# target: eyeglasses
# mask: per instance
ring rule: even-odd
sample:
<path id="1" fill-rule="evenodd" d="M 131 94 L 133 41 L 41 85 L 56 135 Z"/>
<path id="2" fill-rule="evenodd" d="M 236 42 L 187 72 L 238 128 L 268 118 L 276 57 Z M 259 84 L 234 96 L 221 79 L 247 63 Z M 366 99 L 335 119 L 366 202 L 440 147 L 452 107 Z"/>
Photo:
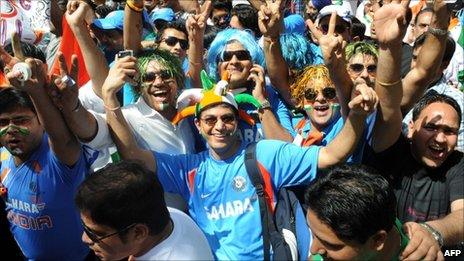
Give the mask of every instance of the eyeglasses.
<path id="1" fill-rule="evenodd" d="M 223 62 L 227 62 L 231 60 L 233 57 L 234 55 L 238 60 L 242 61 L 251 60 L 251 58 L 250 53 L 246 50 L 239 50 L 237 51 L 224 51 L 222 57 L 221 61 Z"/>
<path id="2" fill-rule="evenodd" d="M 188 40 L 182 39 L 176 38 L 178 37 L 171 36 L 163 39 L 162 39 L 167 45 L 172 47 L 176 45 L 178 42 L 180 45 L 181 49 L 186 50 L 188 49 L 189 45 Z"/>
<path id="3" fill-rule="evenodd" d="M 149 72 L 145 74 L 142 78 L 142 82 L 145 83 L 151 83 L 155 81 L 157 77 L 159 77 L 164 81 L 166 81 L 172 78 L 173 77 L 169 71 L 167 70 L 161 70 L 157 72 Z"/>
<path id="4" fill-rule="evenodd" d="M 218 117 L 210 116 L 208 116 L 204 118 L 199 119 L 203 121 L 207 124 L 207 125 L 211 127 L 215 126 L 218 120 Z M 236 119 L 236 117 L 235 116 L 231 114 L 227 114 L 220 117 L 219 117 L 224 124 L 232 124 Z"/>
<path id="5" fill-rule="evenodd" d="M 219 25 L 221 21 L 223 21 L 222 24 L 226 24 L 227 23 L 228 25 L 230 18 L 230 14 L 225 14 L 227 15 L 213 17 L 212 20 L 213 20 L 213 24 L 217 26 L 218 25 Z"/>
<path id="6" fill-rule="evenodd" d="M 102 242 L 103 239 L 108 238 L 112 236 L 116 235 L 128 230 L 136 225 L 136 223 L 134 223 L 122 229 L 117 231 L 100 237 L 82 222 L 83 228 L 84 231 L 91 241 L 95 243 L 99 243 Z"/>
<path id="7" fill-rule="evenodd" d="M 337 24 L 335 27 L 335 31 L 337 34 L 341 34 L 344 33 L 347 28 L 347 26 L 345 25 Z M 321 29 L 323 33 L 323 34 L 327 34 L 328 33 L 329 25 L 327 24 L 323 24 L 319 26 L 321 27 Z"/>
<path id="8" fill-rule="evenodd" d="M 324 98 L 328 100 L 331 100 L 336 98 L 336 92 L 335 88 L 331 87 L 324 87 L 321 92 Z M 315 90 L 311 88 L 304 91 L 306 92 L 304 93 L 306 100 L 311 101 L 315 101 L 319 92 L 318 90 Z"/>
<path id="9" fill-rule="evenodd" d="M 34 117 L 21 116 L 20 117 L 8 119 L 0 119 L 0 127 L 2 128 L 11 124 L 13 125 L 20 126 L 24 126 L 29 124 L 33 118 Z"/>
<path id="10" fill-rule="evenodd" d="M 356 64 L 350 64 L 349 66 L 352 71 L 359 74 L 359 73 L 363 72 L 366 67 L 367 70 L 367 72 L 372 75 L 376 73 L 376 70 L 377 66 L 375 65 L 367 65 L 369 66 L 365 67 L 363 64 L 358 64 L 354 63 Z"/>

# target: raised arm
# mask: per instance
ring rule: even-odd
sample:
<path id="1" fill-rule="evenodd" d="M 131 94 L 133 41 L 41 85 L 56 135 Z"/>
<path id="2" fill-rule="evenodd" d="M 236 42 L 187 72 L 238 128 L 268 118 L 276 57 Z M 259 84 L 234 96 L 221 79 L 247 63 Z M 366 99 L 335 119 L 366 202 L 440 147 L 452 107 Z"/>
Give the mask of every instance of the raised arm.
<path id="1" fill-rule="evenodd" d="M 401 108 L 403 113 L 406 114 L 423 95 L 431 81 L 434 80 L 435 73 L 440 66 L 444 53 L 446 45 L 447 33 L 443 34 L 433 31 L 426 33 L 425 41 L 421 48 L 417 57 L 417 61 L 415 67 L 407 74 L 403 80 L 403 97 L 401 103 Z M 441 0 L 434 1 L 432 20 L 429 28 L 442 30 L 442 32 L 447 32 L 449 23 L 449 13 L 445 1 Z"/>
<path id="2" fill-rule="evenodd" d="M 126 5 L 124 11 L 124 27 L 123 34 L 124 48 L 129 50 L 133 50 L 136 55 L 142 48 L 142 39 L 143 25 L 142 18 L 143 0 L 127 0 Z"/>
<path id="3" fill-rule="evenodd" d="M 375 89 L 379 97 L 380 105 L 374 128 L 371 146 L 375 152 L 380 152 L 385 150 L 395 143 L 401 134 L 401 126 L 402 116 L 400 107 L 403 90 L 402 90 L 400 69 L 401 59 L 402 42 L 407 26 L 406 15 L 409 1 L 401 1 L 397 0 L 385 5 L 375 13 L 374 23 L 379 44 L 379 54 Z"/>
<path id="4" fill-rule="evenodd" d="M 97 96 L 102 97 L 101 88 L 108 74 L 109 67 L 102 51 L 97 46 L 91 37 L 87 26 L 87 22 L 94 18 L 94 14 L 90 6 L 83 1 L 69 1 L 67 7 L 66 18 L 79 44 L 83 57 L 86 69 L 92 82 L 92 88 Z"/>
<path id="5" fill-rule="evenodd" d="M 55 88 L 51 89 L 50 94 L 54 103 L 61 111 L 65 121 L 72 133 L 78 137 L 83 142 L 89 142 L 94 138 L 98 130 L 98 126 L 95 117 L 82 106 L 78 98 L 78 87 L 75 82 L 67 81 L 61 77 L 54 80 Z M 78 67 L 77 56 L 73 55 L 72 58 L 72 67 L 68 71 L 64 57 L 61 53 L 57 53 L 61 74 L 66 75 L 72 79 L 76 79 Z"/>
<path id="6" fill-rule="evenodd" d="M 206 24 L 207 16 L 208 18 L 209 8 L 205 12 L 197 15 L 193 15 L 188 18 L 186 22 L 186 26 L 188 33 L 189 46 L 188 53 L 189 66 L 188 69 L 188 75 L 192 81 L 194 88 L 201 88 L 200 72 L 203 68 L 203 53 L 204 55 L 203 41 Z"/>
<path id="7" fill-rule="evenodd" d="M 122 113 L 121 106 L 116 96 L 116 94 L 122 87 L 126 81 L 132 81 L 132 77 L 136 74 L 136 58 L 127 56 L 116 61 L 116 64 L 111 68 L 108 76 L 103 86 L 103 97 L 107 118 L 107 122 L 109 126 L 113 140 L 122 158 L 127 159 L 141 160 L 145 163 L 146 167 L 155 172 L 156 172 L 156 161 L 151 151 L 142 149 L 138 145 L 132 132 Z"/>
<path id="8" fill-rule="evenodd" d="M 351 100 L 349 104 L 348 104 L 350 111 L 342 129 L 334 139 L 326 146 L 320 149 L 318 161 L 318 168 L 323 169 L 345 161 L 353 153 L 364 131 L 366 118 L 368 114 L 372 113 L 375 109 L 379 100 L 373 89 L 364 84 L 359 84 L 355 86 L 356 90 L 359 94 Z"/>
<path id="9" fill-rule="evenodd" d="M 46 89 L 47 79 L 45 67 L 41 61 L 37 59 L 27 59 L 26 62 L 31 70 L 31 75 L 30 79 L 24 82 L 18 81 L 22 76 L 21 72 L 15 71 L 9 72 L 7 75 L 8 80 L 10 81 L 11 85 L 28 93 L 30 96 L 36 110 L 39 120 L 48 134 L 50 146 L 59 161 L 69 166 L 73 165 L 79 160 L 81 146 L 78 141 L 72 133 L 68 129 L 59 111 L 53 104 L 50 98 L 47 94 Z"/>
<path id="10" fill-rule="evenodd" d="M 279 37 L 281 33 L 283 25 L 283 16 L 281 13 L 281 2 L 280 0 L 273 3 L 269 1 L 266 5 L 262 5 L 261 9 L 258 13 L 258 23 L 260 30 L 263 35 L 263 50 L 264 52 L 267 70 L 271 83 L 281 95 L 288 104 L 292 104 L 290 91 L 288 67 L 283 57 Z"/>

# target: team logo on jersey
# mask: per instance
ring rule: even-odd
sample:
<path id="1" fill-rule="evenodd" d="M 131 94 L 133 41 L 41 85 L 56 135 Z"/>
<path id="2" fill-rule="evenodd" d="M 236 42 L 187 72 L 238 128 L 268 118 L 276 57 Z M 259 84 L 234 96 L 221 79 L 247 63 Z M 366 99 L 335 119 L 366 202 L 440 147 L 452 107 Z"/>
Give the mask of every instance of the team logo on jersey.
<path id="1" fill-rule="evenodd" d="M 233 189 L 240 192 L 245 190 L 246 186 L 246 179 L 244 177 L 240 176 L 235 176 L 237 177 L 234 177 L 232 184 Z"/>

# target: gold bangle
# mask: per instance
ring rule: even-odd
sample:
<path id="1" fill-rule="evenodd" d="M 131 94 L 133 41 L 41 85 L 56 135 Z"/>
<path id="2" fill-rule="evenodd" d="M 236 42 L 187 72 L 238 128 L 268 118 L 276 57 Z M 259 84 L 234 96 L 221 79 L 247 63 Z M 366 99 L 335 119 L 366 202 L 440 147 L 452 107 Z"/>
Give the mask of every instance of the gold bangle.
<path id="1" fill-rule="evenodd" d="M 108 107 L 105 103 L 104 106 L 107 110 L 108 110 L 113 112 L 121 108 L 121 106 L 119 106 L 112 108 Z"/>
<path id="2" fill-rule="evenodd" d="M 390 83 L 382 82 L 376 79 L 376 83 L 377 83 L 382 86 L 392 86 L 396 85 L 402 81 L 401 77 L 400 79 L 392 83 Z"/>
<path id="3" fill-rule="evenodd" d="M 272 43 L 270 44 L 276 43 L 278 43 L 276 42 L 280 39 L 279 38 L 265 37 L 263 37 L 263 41 L 266 41 Z"/>
<path id="4" fill-rule="evenodd" d="M 136 12 L 142 12 L 143 10 L 143 5 L 138 6 L 132 1 L 126 1 L 127 6 L 131 9 Z"/>
<path id="5" fill-rule="evenodd" d="M 191 63 L 193 65 L 203 65 L 203 63 L 202 62 L 198 62 L 190 61 L 189 59 L 189 63 Z"/>

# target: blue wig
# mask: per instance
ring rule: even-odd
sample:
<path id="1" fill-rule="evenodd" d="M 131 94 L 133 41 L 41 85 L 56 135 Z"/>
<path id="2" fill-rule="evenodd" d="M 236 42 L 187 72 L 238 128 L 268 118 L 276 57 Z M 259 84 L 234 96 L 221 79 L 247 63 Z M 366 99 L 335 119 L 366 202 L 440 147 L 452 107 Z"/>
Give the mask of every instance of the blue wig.
<path id="1" fill-rule="evenodd" d="M 265 69 L 265 62 L 263 50 L 260 47 L 252 34 L 245 30 L 241 30 L 230 28 L 218 33 L 216 37 L 211 44 L 208 51 L 207 62 L 206 68 L 210 77 L 216 81 L 220 80 L 218 68 L 218 64 L 219 58 L 222 58 L 225 49 L 227 44 L 236 41 L 243 45 L 244 48 L 249 51 L 252 58 L 252 63 L 260 65 Z"/>
<path id="2" fill-rule="evenodd" d="M 308 41 L 303 35 L 296 33 L 292 33 L 288 34 L 282 34 L 280 37 L 280 41 L 282 53 L 284 59 L 290 69 L 301 70 L 310 65 L 312 65 L 315 59 L 315 55 L 312 50 Z"/>

